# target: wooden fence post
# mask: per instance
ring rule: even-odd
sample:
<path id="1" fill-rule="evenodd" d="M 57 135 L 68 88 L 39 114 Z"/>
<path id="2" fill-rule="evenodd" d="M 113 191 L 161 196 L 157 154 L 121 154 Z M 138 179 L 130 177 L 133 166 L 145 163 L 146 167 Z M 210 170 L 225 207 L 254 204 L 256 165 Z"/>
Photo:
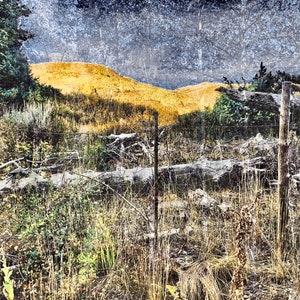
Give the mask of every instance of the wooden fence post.
<path id="1" fill-rule="evenodd" d="M 278 154 L 278 208 L 277 231 L 277 253 L 279 261 L 284 261 L 286 258 L 288 242 L 288 232 L 289 210 L 289 160 L 288 156 L 289 152 L 289 143 L 288 139 L 289 129 L 290 105 L 291 86 L 291 82 L 283 82 L 282 87 L 282 97 L 280 111 L 280 126 L 279 131 Z"/>
<path id="2" fill-rule="evenodd" d="M 158 247 L 158 221 L 159 223 L 158 208 L 159 201 L 158 196 L 158 142 L 159 144 L 158 137 L 159 134 L 158 129 L 158 113 L 154 111 L 154 249 L 157 253 Z"/>

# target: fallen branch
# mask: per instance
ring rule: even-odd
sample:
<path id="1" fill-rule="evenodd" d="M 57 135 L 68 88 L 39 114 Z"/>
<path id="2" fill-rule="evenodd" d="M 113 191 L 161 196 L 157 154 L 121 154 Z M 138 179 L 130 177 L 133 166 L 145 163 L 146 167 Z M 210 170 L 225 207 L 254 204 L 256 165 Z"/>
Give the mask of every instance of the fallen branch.
<path id="1" fill-rule="evenodd" d="M 2 169 L 10 165 L 14 164 L 17 168 L 21 168 L 20 164 L 17 163 L 24 160 L 24 157 L 18 159 L 12 160 L 1 165 L 0 164 L 0 169 Z"/>
<path id="2" fill-rule="evenodd" d="M 106 183 L 95 178 L 93 178 L 83 174 L 77 174 L 78 176 L 86 178 L 100 184 L 104 186 L 115 194 L 121 199 L 123 200 L 136 211 L 141 215 L 148 224 L 152 232 L 154 229 L 151 220 L 139 209 L 127 199 Z"/>

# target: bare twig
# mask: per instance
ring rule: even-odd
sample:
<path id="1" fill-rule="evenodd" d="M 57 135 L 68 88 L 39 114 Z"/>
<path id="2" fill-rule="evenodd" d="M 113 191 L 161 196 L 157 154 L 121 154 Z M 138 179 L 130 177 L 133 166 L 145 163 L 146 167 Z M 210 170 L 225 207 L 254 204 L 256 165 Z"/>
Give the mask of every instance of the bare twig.
<path id="1" fill-rule="evenodd" d="M 148 224 L 150 228 L 153 232 L 154 229 L 151 220 L 138 208 L 127 199 L 115 190 L 110 186 L 104 182 L 86 175 L 75 173 L 77 175 L 88 179 L 96 182 L 104 186 L 110 190 L 119 197 L 123 200 L 136 211 L 139 213 Z"/>
<path id="2" fill-rule="evenodd" d="M 23 159 L 24 161 L 24 157 L 18 159 L 12 160 L 1 165 L 0 164 L 0 169 L 2 169 L 8 166 L 9 165 L 13 164 L 18 168 L 22 168 L 18 162 L 22 161 Z"/>

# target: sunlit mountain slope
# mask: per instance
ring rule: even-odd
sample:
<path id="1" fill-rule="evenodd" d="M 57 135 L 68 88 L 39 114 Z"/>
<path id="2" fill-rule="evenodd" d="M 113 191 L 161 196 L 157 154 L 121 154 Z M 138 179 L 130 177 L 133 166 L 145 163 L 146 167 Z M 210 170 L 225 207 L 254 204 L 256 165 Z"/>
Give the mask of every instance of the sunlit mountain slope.
<path id="1" fill-rule="evenodd" d="M 109 68 L 99 65 L 83 63 L 61 63 L 44 63 L 31 65 L 33 75 L 39 79 L 41 83 L 47 84 L 59 89 L 65 94 L 75 93 L 92 94 L 96 94 L 100 97 L 108 100 L 112 99 L 121 102 L 130 103 L 136 105 L 143 105 L 157 110 L 160 115 L 160 123 L 165 124 L 172 123 L 178 115 L 189 113 L 196 110 L 200 110 L 206 107 L 212 107 L 220 94 L 214 90 L 221 84 L 209 83 L 202 83 L 198 85 L 181 88 L 177 90 L 169 90 L 138 82 L 130 78 L 124 77 L 118 74 Z"/>

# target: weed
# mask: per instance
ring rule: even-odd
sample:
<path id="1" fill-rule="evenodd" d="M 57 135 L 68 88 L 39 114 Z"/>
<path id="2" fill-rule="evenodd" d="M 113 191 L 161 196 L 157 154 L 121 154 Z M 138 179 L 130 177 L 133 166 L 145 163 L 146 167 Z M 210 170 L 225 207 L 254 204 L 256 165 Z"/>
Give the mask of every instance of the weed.
<path id="1" fill-rule="evenodd" d="M 12 272 L 10 268 L 7 265 L 4 249 L 2 248 L 1 247 L 0 251 L 2 267 L 2 271 L 4 275 L 3 289 L 3 293 L 7 300 L 14 300 L 14 280 L 10 277 L 12 276 Z"/>
<path id="2" fill-rule="evenodd" d="M 83 162 L 86 167 L 90 169 L 91 169 L 95 168 L 98 172 L 99 171 L 107 170 L 109 162 L 114 157 L 106 149 L 104 143 L 98 140 L 97 139 L 94 143 L 90 144 L 87 145 L 84 150 Z"/>

